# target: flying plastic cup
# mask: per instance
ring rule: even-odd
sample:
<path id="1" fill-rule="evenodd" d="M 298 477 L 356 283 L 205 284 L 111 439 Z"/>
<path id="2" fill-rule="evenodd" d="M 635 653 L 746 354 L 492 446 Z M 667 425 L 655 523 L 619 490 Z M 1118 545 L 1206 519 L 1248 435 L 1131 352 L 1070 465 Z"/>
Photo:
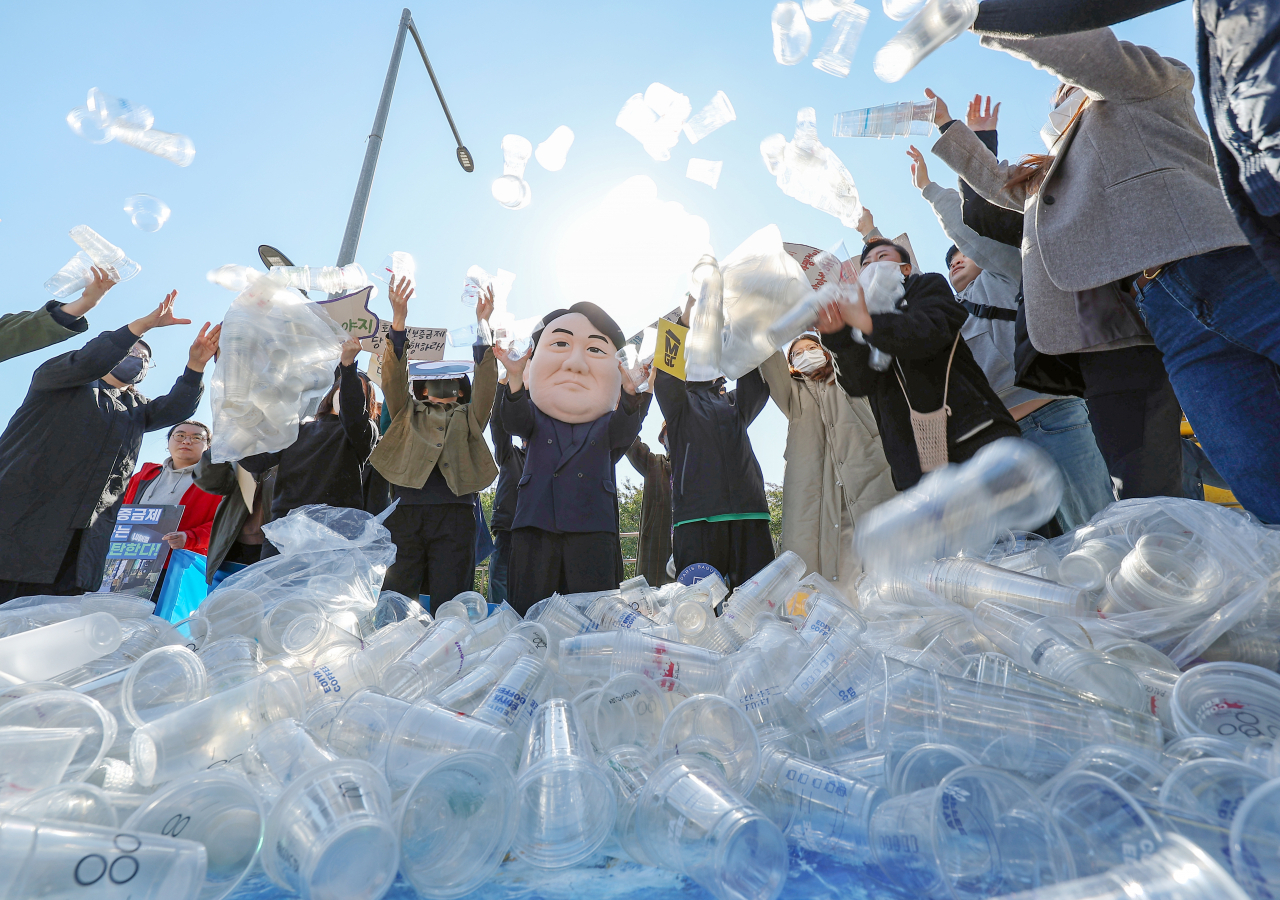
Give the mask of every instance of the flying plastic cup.
<path id="1" fill-rule="evenodd" d="M 120 646 L 124 636 L 117 618 L 105 612 L 96 612 L 0 638 L 0 659 L 5 673 L 21 681 L 43 681 L 113 652 Z"/>
<path id="2" fill-rule="evenodd" d="M 0 872 L 4 873 L 5 898 L 68 897 L 84 896 L 112 900 L 166 900 L 197 897 L 206 874 L 206 849 L 196 842 L 157 835 L 125 832 L 118 827 L 41 821 L 0 813 Z"/>
<path id="3" fill-rule="evenodd" d="M 930 0 L 876 55 L 873 66 L 876 75 L 884 82 L 897 82 L 928 55 L 969 28 L 977 18 L 978 0 Z"/>
<path id="4" fill-rule="evenodd" d="M 1042 794 L 1052 821 L 1064 838 L 1072 857 L 1077 878 L 1100 874 L 1118 866 L 1136 861 L 1152 853 L 1161 841 L 1161 832 L 1138 800 L 1113 781 L 1093 772 L 1078 770 L 1063 775 L 1054 781 L 1048 795 Z"/>
<path id="5" fill-rule="evenodd" d="M 1266 898 L 1280 880 L 1280 854 L 1277 850 L 1277 836 L 1280 832 L 1280 778 L 1276 778 L 1255 789 L 1236 810 L 1230 829 L 1230 851 L 1235 878 L 1254 900 Z"/>
<path id="6" fill-rule="evenodd" d="M 231 768 L 208 772 L 175 781 L 147 799 L 126 821 L 123 828 L 145 838 L 155 835 L 194 841 L 205 847 L 207 865 L 204 882 L 197 896 L 201 900 L 220 900 L 232 893 L 248 874 L 257 860 L 263 837 L 265 813 L 259 796 L 243 775 Z"/>
<path id="7" fill-rule="evenodd" d="M 667 717 L 658 740 L 657 755 L 660 760 L 681 756 L 699 756 L 714 766 L 731 789 L 744 795 L 750 793 L 760 775 L 761 757 L 759 738 L 751 721 L 736 703 L 721 696 L 709 694 L 698 694 L 688 698 L 675 707 Z"/>
<path id="8" fill-rule="evenodd" d="M 1280 675 L 1249 664 L 1229 662 L 1215 662 L 1197 666 L 1181 676 L 1175 686 L 1171 705 L 1174 724 L 1179 735 L 1203 735 L 1221 738 L 1242 747 L 1257 737 L 1280 735 Z"/>
<path id="9" fill-rule="evenodd" d="M 524 748 L 516 788 L 520 808 L 513 851 L 532 866 L 551 869 L 570 867 L 590 857 L 608 838 L 616 821 L 617 803 L 610 780 L 595 761 L 586 731 L 575 705 L 561 698 L 553 698 L 538 708 Z"/>
<path id="10" fill-rule="evenodd" d="M 836 114 L 833 129 L 833 137 L 865 137 L 878 139 L 929 135 L 932 131 L 936 99 L 924 101 L 906 101 L 844 112 Z"/>
<path id="11" fill-rule="evenodd" d="M 1177 835 L 1166 834 L 1154 853 L 1103 873 L 1040 887 L 1032 891 L 1012 895 L 1006 900 L 1132 900 L 1139 897 L 1143 900 L 1249 900 L 1248 896 L 1223 868 L 1191 842 Z"/>
<path id="12" fill-rule="evenodd" d="M 150 722 L 135 731 L 130 747 L 130 759 L 140 784 L 154 785 L 203 770 L 241 755 L 252 743 L 257 733 L 271 723 L 284 718 L 301 718 L 305 706 L 291 671 L 277 667 L 230 689 Z"/>
<path id="13" fill-rule="evenodd" d="M 1022 779 L 1001 770 L 968 765 L 952 771 L 938 786 L 889 799 L 879 806 L 870 822 L 870 841 L 875 860 L 891 880 L 915 896 L 972 900 L 1036 888 L 1070 879 L 1072 868 L 1068 850 L 1059 832 L 1050 824 L 1047 811 Z"/>
<path id="14" fill-rule="evenodd" d="M 515 784 L 508 763 L 481 751 L 463 751 L 450 755 L 423 773 L 409 788 L 396 807 L 394 819 L 399 835 L 400 871 L 420 895 L 431 900 L 451 900 L 467 895 L 482 885 L 496 871 L 512 843 L 518 821 Z"/>
<path id="15" fill-rule="evenodd" d="M 718 900 L 776 900 L 785 885 L 788 866 L 788 853 L 785 838 L 774 823 L 729 786 L 714 765 L 697 757 L 676 756 L 666 761 L 650 776 L 637 801 L 635 830 L 644 853 L 658 864 L 684 874 L 708 890 Z"/>
<path id="16" fill-rule="evenodd" d="M 400 854 L 389 789 L 383 776 L 365 761 L 341 760 L 313 770 L 289 786 L 267 818 L 261 859 L 265 871 L 274 883 L 309 900 L 373 900 L 384 895 L 397 875 Z"/>
<path id="17" fill-rule="evenodd" d="M 317 734 L 296 719 L 283 719 L 269 725 L 259 733 L 242 758 L 241 765 L 250 782 L 268 808 L 273 806 L 283 792 L 294 780 L 315 768 L 338 759 Z"/>
<path id="18" fill-rule="evenodd" d="M 53 785 L 10 803 L 5 810 L 8 814 L 35 821 L 54 820 L 94 826 L 116 828 L 119 823 L 116 809 L 107 793 L 97 786 L 81 782 L 72 782 Z"/>

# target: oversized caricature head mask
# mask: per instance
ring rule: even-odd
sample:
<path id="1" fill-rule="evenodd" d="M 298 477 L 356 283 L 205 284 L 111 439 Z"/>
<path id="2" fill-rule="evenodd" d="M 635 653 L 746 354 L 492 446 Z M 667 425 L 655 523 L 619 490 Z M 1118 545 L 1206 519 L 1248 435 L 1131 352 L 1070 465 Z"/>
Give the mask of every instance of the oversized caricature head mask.
<path id="1" fill-rule="evenodd" d="M 531 399 L 539 410 L 555 419 L 572 424 L 591 422 L 612 411 L 618 403 L 622 377 L 615 353 L 624 341 L 621 331 L 610 316 L 593 303 L 584 302 L 567 309 L 556 310 L 544 317 L 541 330 L 534 333 L 535 347 L 525 375 Z"/>

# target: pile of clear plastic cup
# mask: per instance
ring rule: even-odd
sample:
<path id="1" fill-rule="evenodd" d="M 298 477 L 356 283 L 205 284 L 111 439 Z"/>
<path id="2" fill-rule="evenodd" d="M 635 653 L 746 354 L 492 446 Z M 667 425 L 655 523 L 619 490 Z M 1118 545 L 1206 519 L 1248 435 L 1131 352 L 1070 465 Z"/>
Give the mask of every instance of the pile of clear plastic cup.
<path id="1" fill-rule="evenodd" d="M 546 597 L 522 616 L 471 591 L 436 603 L 434 618 L 415 600 L 379 590 L 396 550 L 379 518 L 354 510 L 307 507 L 265 527 L 281 554 L 232 574 L 182 623 L 165 623 L 134 597 L 23 597 L 0 606 L 0 897 L 57 896 L 69 870 L 89 886 L 128 879 L 133 897 L 217 899 L 276 888 L 308 898 L 381 898 L 397 878 L 423 898 L 460 898 L 479 890 L 536 890 L 568 868 L 640 879 L 640 867 L 659 867 L 722 900 L 772 900 L 785 895 L 793 852 L 809 867 L 852 866 L 913 896 L 975 900 L 999 896 L 1186 900 L 1270 897 L 1280 874 L 1280 674 L 1236 658 L 1203 662 L 1201 651 L 1228 657 L 1246 626 L 1268 635 L 1277 536 L 1243 517 L 1186 499 L 1117 502 L 1075 532 L 1048 540 L 1011 532 L 1045 509 L 1033 486 L 1054 483 L 1031 456 L 998 446 L 985 457 L 941 473 L 860 523 L 871 573 L 855 586 L 830 582 L 787 552 L 737 586 L 712 576 L 689 585 L 630 579 L 611 590 Z M 1143 608 L 1098 611 L 1118 582 Z M 1181 584 L 1199 597 L 1155 602 Z"/>

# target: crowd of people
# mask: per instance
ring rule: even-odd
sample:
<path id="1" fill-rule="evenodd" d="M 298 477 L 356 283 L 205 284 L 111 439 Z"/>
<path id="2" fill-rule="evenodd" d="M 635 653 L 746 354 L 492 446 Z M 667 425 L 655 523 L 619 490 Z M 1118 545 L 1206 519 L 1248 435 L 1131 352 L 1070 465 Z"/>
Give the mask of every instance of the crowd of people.
<path id="1" fill-rule="evenodd" d="M 175 290 L 151 313 L 40 366 L 0 442 L 0 601 L 31 594 L 76 594 L 99 588 L 109 532 L 121 503 L 184 506 L 168 546 L 207 555 L 207 576 L 276 554 L 263 526 L 308 503 L 382 511 L 398 552 L 383 587 L 438 604 L 474 587 L 478 528 L 491 528 L 490 601 L 507 601 L 520 613 L 554 592 L 606 591 L 623 580 L 616 467 L 624 455 L 644 482 L 637 572 L 656 586 L 699 563 L 714 568 L 732 588 L 747 582 L 781 550 L 793 550 L 810 570 L 849 591 L 861 570 L 852 535 L 864 513 L 943 465 L 963 462 L 996 439 L 1033 441 L 1059 463 L 1065 488 L 1061 507 L 1039 530 L 1048 537 L 1077 527 L 1115 499 L 1192 495 L 1207 470 L 1261 521 L 1280 524 L 1280 268 L 1263 169 L 1215 126 L 1213 142 L 1195 120 L 1192 69 L 1147 47 L 1122 42 L 1105 26 L 1063 35 L 1064 23 L 1140 12 L 1132 2 L 1103 10 L 1081 0 L 1056 21 L 1041 24 L 1026 3 L 1006 12 L 997 0 L 978 18 L 984 44 L 1031 62 L 1061 80 L 1041 136 L 1046 150 L 1011 163 L 997 157 L 998 102 L 974 96 L 961 120 L 935 92 L 938 135 L 931 152 L 959 176 L 954 189 L 932 181 L 924 153 L 912 146 L 908 176 L 952 243 L 936 274 L 862 215 L 859 266 L 889 268 L 902 293 L 891 309 L 872 309 L 856 283 L 820 312 L 814 327 L 737 380 L 687 381 L 652 367 L 638 381 L 616 358 L 625 336 L 602 305 L 581 303 L 542 316 L 525 356 L 482 342 L 475 344 L 473 377 L 416 378 L 407 364 L 406 323 L 414 289 L 406 278 L 391 284 L 392 322 L 382 364 L 382 403 L 356 363 L 359 341 L 344 344 L 331 389 L 289 447 L 231 462 L 211 460 L 209 427 L 193 420 L 206 364 L 218 353 L 220 327 L 206 322 L 191 346 L 186 368 L 166 395 L 150 400 L 138 390 L 151 364 L 148 330 L 190 322 L 174 317 Z M 98 271 L 80 299 L 0 319 L 0 360 L 85 333 L 87 315 L 113 285 L 108 273 Z M 781 546 L 774 546 L 764 480 L 748 429 L 772 399 L 787 421 Z M 168 457 L 135 469 L 144 433 L 168 429 Z M 662 418 L 661 453 L 638 438 L 655 399 Z M 496 483 L 491 522 L 485 524 L 476 496 Z M 475 307 L 481 323 L 494 311 L 490 292 Z M 1195 428 L 1199 448 L 1181 437 L 1183 414 Z M 691 322 L 691 295 L 679 323 Z"/>

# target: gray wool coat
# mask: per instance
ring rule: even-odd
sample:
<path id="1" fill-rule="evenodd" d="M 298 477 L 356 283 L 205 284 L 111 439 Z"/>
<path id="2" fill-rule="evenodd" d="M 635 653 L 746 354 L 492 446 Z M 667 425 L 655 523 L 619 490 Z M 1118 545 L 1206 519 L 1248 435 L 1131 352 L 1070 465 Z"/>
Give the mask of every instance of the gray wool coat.
<path id="1" fill-rule="evenodd" d="M 1016 166 L 998 160 L 962 122 L 953 122 L 934 145 L 933 152 L 992 203 L 1024 211 L 1023 272 L 1028 334 L 1037 351 L 1050 354 L 1105 350 L 1152 342 L 1139 323 L 1121 338 L 1097 343 L 1082 322 L 1075 295 L 1180 259 L 1247 242 L 1221 193 L 1208 139 L 1195 118 L 1193 92 L 1196 77 L 1184 63 L 1160 56 L 1155 50 L 1118 40 L 1109 28 L 1050 38 L 982 37 L 983 46 L 1003 50 L 1083 89 L 1091 102 L 1054 148 L 1054 159 L 1037 193 L 1028 193 L 1026 186 L 1004 187 Z"/>

